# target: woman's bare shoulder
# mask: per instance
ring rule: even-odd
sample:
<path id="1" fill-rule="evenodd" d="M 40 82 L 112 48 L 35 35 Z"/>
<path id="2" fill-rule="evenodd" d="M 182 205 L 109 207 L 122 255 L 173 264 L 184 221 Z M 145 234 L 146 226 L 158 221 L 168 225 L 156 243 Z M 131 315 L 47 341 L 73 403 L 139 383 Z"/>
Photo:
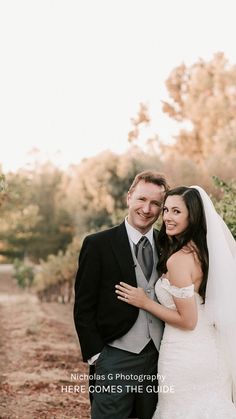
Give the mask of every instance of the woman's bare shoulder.
<path id="1" fill-rule="evenodd" d="M 185 264 L 192 263 L 193 259 L 193 255 L 189 248 L 185 247 L 176 252 L 171 255 L 167 261 L 167 268 L 174 266 L 176 263 Z"/>
<path id="2" fill-rule="evenodd" d="M 191 252 L 182 251 L 182 249 L 171 255 L 169 259 L 167 260 L 167 264 L 168 278 L 173 285 L 180 287 L 184 287 L 192 284 L 193 282 L 192 280 L 194 272 L 194 260 L 193 256 Z"/>

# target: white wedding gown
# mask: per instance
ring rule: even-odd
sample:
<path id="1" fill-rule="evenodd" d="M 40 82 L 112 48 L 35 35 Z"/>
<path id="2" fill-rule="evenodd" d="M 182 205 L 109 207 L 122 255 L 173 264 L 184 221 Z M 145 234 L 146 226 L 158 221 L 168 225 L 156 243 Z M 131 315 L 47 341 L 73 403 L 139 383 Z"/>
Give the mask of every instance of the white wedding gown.
<path id="1" fill-rule="evenodd" d="M 160 388 L 158 405 L 153 417 L 153 419 L 236 419 L 236 408 L 231 399 L 231 384 L 221 352 L 217 343 L 217 339 L 216 328 L 207 320 L 201 298 L 199 294 L 195 293 L 198 309 L 198 322 L 196 328 L 192 331 L 181 330 L 166 323 L 160 350 L 158 366 L 158 374 L 165 377 L 164 381 L 159 383 Z M 168 279 L 162 277 L 157 282 L 155 288 L 156 294 L 160 303 L 165 306 L 172 309 L 176 308 L 174 303 L 173 296 L 181 298 L 189 297 L 193 295 L 194 291 L 193 285 L 183 288 L 178 288 L 170 285 Z M 166 391 L 161 391 L 163 387 Z"/>

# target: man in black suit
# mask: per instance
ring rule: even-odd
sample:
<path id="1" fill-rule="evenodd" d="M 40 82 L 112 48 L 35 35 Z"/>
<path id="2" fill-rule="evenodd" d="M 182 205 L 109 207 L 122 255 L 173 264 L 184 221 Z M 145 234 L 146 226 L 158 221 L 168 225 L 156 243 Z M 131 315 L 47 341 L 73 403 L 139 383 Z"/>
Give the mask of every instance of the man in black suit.
<path id="1" fill-rule="evenodd" d="M 158 259 L 157 230 L 153 229 L 153 225 L 161 213 L 162 204 L 165 192 L 168 188 L 165 176 L 155 171 L 145 171 L 136 176 L 127 194 L 128 215 L 122 224 L 113 228 L 87 236 L 84 241 L 80 253 L 78 270 L 75 285 L 74 321 L 80 342 L 83 359 L 91 365 L 90 373 L 94 373 L 94 385 L 89 387 L 92 394 L 92 404 L 91 413 L 92 419 L 127 419 L 135 411 L 136 416 L 141 419 L 151 419 L 157 403 L 157 390 L 153 384 L 157 384 L 157 367 L 158 351 L 163 329 L 163 324 L 151 315 L 119 300 L 115 292 L 115 285 L 122 281 L 129 283 L 130 285 L 143 287 L 150 297 L 155 299 L 154 286 L 158 276 L 156 266 Z M 148 278 L 137 255 L 139 243 L 145 239 L 148 244 L 152 254 L 148 264 L 152 263 Z"/>

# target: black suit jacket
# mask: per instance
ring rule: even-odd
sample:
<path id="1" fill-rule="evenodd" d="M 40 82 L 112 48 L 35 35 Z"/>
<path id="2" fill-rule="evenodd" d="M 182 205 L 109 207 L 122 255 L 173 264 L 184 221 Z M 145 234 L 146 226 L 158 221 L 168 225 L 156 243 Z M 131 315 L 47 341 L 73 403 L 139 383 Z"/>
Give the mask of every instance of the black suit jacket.
<path id="1" fill-rule="evenodd" d="M 105 344 L 124 335 L 132 326 L 137 318 L 139 309 L 118 300 L 115 291 L 115 285 L 122 281 L 126 282 L 133 286 L 137 286 L 136 280 L 135 269 L 129 242 L 124 221 L 122 224 L 113 228 L 87 236 L 84 241 L 81 250 L 79 258 L 79 265 L 76 277 L 75 288 L 74 320 L 80 343 L 83 359 L 85 361 L 97 353 L 100 353 Z M 157 230 L 154 230 L 154 238 L 156 243 L 157 237 Z"/>

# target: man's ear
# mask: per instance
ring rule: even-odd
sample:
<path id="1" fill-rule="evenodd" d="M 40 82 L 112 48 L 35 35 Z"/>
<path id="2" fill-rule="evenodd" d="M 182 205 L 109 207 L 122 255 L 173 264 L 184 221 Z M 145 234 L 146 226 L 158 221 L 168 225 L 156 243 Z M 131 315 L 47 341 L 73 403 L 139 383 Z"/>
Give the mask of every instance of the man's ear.
<path id="1" fill-rule="evenodd" d="M 129 202 L 130 202 L 131 195 L 130 191 L 128 191 L 126 200 L 127 204 L 127 206 L 129 206 Z"/>

